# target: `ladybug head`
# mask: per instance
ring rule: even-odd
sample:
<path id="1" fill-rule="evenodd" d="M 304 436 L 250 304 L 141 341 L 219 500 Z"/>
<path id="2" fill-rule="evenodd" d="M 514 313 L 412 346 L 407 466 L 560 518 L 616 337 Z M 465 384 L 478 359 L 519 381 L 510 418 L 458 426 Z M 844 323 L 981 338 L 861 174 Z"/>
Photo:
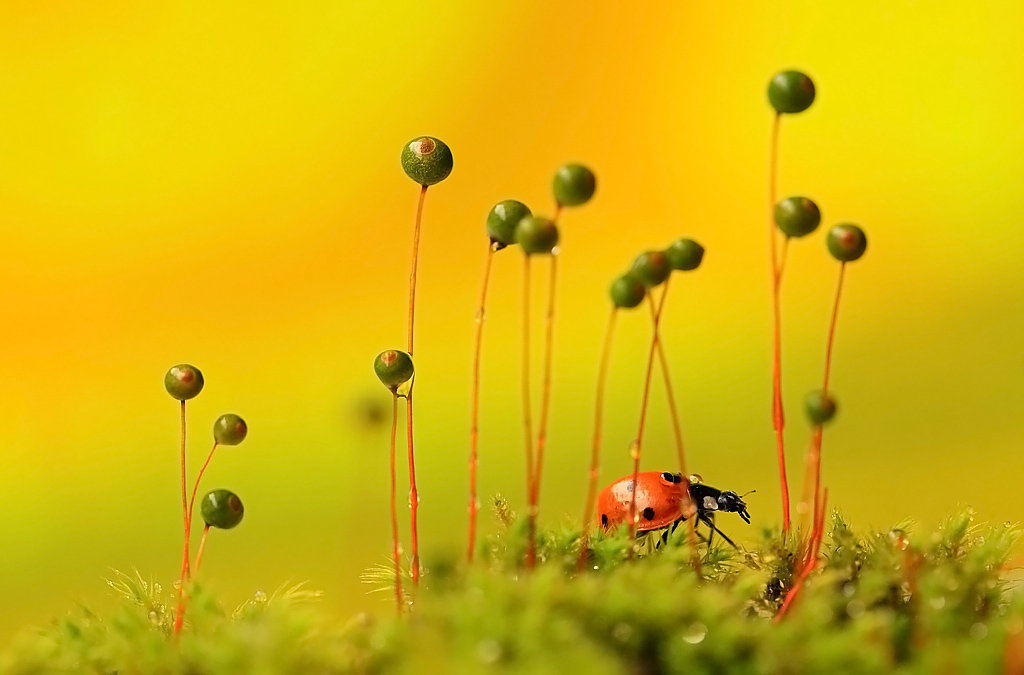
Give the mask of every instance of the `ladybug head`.
<path id="1" fill-rule="evenodd" d="M 737 513 L 746 523 L 750 524 L 750 517 L 745 503 L 739 495 L 731 491 L 722 491 L 717 499 L 718 505 L 718 510 Z"/>

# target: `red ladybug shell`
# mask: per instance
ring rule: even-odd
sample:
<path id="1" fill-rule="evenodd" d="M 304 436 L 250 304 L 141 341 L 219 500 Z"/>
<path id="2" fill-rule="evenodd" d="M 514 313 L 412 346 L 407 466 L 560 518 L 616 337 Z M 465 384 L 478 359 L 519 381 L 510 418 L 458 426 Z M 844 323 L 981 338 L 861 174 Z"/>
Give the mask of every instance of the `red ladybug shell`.
<path id="1" fill-rule="evenodd" d="M 667 479 L 663 472 L 648 471 L 637 474 L 636 512 L 638 516 L 636 530 L 645 531 L 663 528 L 683 517 L 682 503 L 684 498 L 684 487 L 681 481 L 677 482 Z M 614 482 L 599 493 L 597 503 L 597 520 L 603 527 L 610 528 L 628 522 L 631 508 L 633 475 L 630 474 Z"/>

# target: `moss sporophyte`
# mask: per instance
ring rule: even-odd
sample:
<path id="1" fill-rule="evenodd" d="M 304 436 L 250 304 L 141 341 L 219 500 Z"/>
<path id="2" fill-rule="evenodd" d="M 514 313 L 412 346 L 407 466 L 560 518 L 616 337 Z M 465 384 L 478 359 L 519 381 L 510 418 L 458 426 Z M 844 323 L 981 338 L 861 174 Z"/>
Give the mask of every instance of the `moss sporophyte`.
<path id="1" fill-rule="evenodd" d="M 177 588 L 178 594 L 173 631 L 176 636 L 183 629 L 187 596 L 186 585 L 198 570 L 210 525 L 227 529 L 239 524 L 242 514 L 241 503 L 237 495 L 226 490 L 220 490 L 207 494 L 201 506 L 203 516 L 208 526 L 204 531 L 194 567 L 191 562 L 190 553 L 191 528 L 196 497 L 201 480 L 219 445 L 232 446 L 240 444 L 248 435 L 248 425 L 238 414 L 223 414 L 215 422 L 213 428 L 214 443 L 197 477 L 189 499 L 187 491 L 185 401 L 196 397 L 203 389 L 204 379 L 200 369 L 188 364 L 180 364 L 169 369 L 164 378 L 165 388 L 171 396 L 181 402 L 181 439 L 180 454 L 184 539 L 181 572 Z M 231 524 L 227 524 L 234 515 L 238 517 Z M 217 508 L 207 505 L 212 499 Z"/>
<path id="2" fill-rule="evenodd" d="M 419 188 L 413 226 L 405 348 L 380 351 L 372 369 L 391 397 L 390 473 L 391 559 L 372 579 L 393 594 L 397 618 L 360 619 L 337 632 L 293 610 L 254 612 L 249 602 L 234 613 L 220 610 L 195 582 L 211 529 L 234 529 L 246 512 L 238 494 L 220 487 L 198 500 L 204 531 L 194 561 L 189 547 L 199 485 L 219 446 L 236 446 L 248 436 L 248 425 L 238 414 L 222 414 L 213 424 L 213 445 L 189 492 L 186 467 L 186 404 L 204 389 L 204 376 L 195 366 L 180 363 L 165 374 L 165 390 L 180 403 L 183 552 L 172 623 L 156 595 L 122 574 L 118 583 L 151 618 L 138 623 L 129 609 L 114 622 L 66 620 L 43 638 L 43 646 L 0 663 L 0 673 L 73 672 L 39 665 L 39 659 L 61 658 L 86 672 L 141 673 L 130 645 L 141 644 L 172 663 L 168 673 L 217 672 L 208 662 L 224 664 L 227 672 L 374 672 L 418 668 L 441 651 L 449 657 L 448 670 L 467 672 L 494 664 L 585 672 L 837 672 L 841 670 L 930 672 L 940 663 L 1024 673 L 1024 604 L 1001 585 L 1018 530 L 1010 525 L 981 533 L 967 512 L 951 518 L 935 533 L 914 534 L 906 524 L 890 532 L 857 534 L 829 506 L 821 469 L 823 427 L 835 421 L 838 408 L 830 380 L 839 306 L 847 265 L 863 257 L 868 243 L 863 229 L 847 222 L 829 228 L 823 247 L 840 265 L 827 328 L 823 377 L 801 403 L 811 428 L 797 526 L 791 523 L 781 379 L 781 288 L 791 240 L 808 240 L 819 230 L 823 209 L 803 192 L 776 200 L 781 117 L 809 110 L 816 92 L 812 80 L 799 71 L 783 71 L 770 80 L 767 99 L 774 113 L 768 152 L 769 259 L 772 326 L 772 438 L 764 437 L 778 459 L 782 500 L 781 528 L 754 533 L 755 542 L 741 547 L 719 528 L 718 512 L 749 522 L 747 493 L 718 489 L 690 471 L 662 326 L 674 273 L 698 271 L 705 263 L 705 247 L 689 236 L 639 251 L 596 294 L 607 292 L 610 306 L 599 354 L 583 515 L 578 524 L 553 527 L 541 523 L 539 501 L 551 416 L 559 247 L 573 245 L 573 230 L 558 223 L 565 209 L 590 203 L 597 186 L 594 170 L 570 163 L 554 171 L 550 217 L 514 199 L 498 200 L 483 219 L 485 254 L 471 357 L 468 532 L 465 563 L 443 554 L 426 560 L 430 583 L 421 583 L 413 425 L 414 336 L 419 248 L 427 189 L 449 177 L 453 165 L 450 147 L 433 136 L 417 136 L 402 147 L 401 167 Z M 478 537 L 478 465 L 489 460 L 480 445 L 485 315 L 495 254 L 516 247 L 522 254 L 521 390 L 525 475 L 523 516 L 501 497 L 495 498 L 498 532 Z M 603 427 L 614 336 L 620 313 L 636 308 L 651 319 L 635 435 L 612 461 L 620 478 L 599 491 Z M 669 408 L 678 467 L 642 467 L 656 362 Z M 538 426 L 533 428 L 531 266 L 547 262 L 547 300 Z M 398 414 L 402 398 L 406 399 L 411 561 L 403 570 L 398 511 Z M 134 640 L 155 627 L 181 640 Z M 415 594 L 402 594 L 407 575 Z M 184 631 L 186 610 L 194 630 Z"/>

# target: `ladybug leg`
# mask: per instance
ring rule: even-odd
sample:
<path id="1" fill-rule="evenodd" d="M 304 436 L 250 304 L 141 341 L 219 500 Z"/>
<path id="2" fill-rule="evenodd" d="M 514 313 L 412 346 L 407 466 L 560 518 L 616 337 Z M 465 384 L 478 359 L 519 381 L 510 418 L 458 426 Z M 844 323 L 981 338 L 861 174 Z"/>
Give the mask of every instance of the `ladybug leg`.
<path id="1" fill-rule="evenodd" d="M 698 518 L 711 528 L 711 534 L 709 538 L 709 549 L 710 547 L 710 540 L 716 532 L 729 544 L 735 549 L 739 551 L 739 547 L 719 529 L 714 525 L 713 516 L 702 515 Z"/>

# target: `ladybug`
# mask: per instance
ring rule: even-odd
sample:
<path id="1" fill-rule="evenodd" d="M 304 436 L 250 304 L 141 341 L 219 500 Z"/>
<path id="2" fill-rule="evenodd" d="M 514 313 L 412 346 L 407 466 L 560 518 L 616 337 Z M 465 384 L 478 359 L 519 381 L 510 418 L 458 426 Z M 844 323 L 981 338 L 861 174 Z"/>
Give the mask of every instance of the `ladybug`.
<path id="1" fill-rule="evenodd" d="M 682 475 L 678 473 L 648 471 L 637 474 L 636 508 L 638 519 L 636 526 L 638 532 L 650 531 L 674 526 L 692 514 L 683 512 L 685 493 Z M 735 548 L 734 543 L 714 525 L 714 518 L 717 511 L 736 512 L 748 525 L 751 521 L 746 505 L 740 496 L 731 491 L 722 491 L 691 478 L 689 485 L 690 496 L 696 508 L 697 519 L 711 528 L 711 537 L 716 532 Z M 632 473 L 614 482 L 602 490 L 598 496 L 597 518 L 602 527 L 610 529 L 628 521 L 634 487 Z"/>

